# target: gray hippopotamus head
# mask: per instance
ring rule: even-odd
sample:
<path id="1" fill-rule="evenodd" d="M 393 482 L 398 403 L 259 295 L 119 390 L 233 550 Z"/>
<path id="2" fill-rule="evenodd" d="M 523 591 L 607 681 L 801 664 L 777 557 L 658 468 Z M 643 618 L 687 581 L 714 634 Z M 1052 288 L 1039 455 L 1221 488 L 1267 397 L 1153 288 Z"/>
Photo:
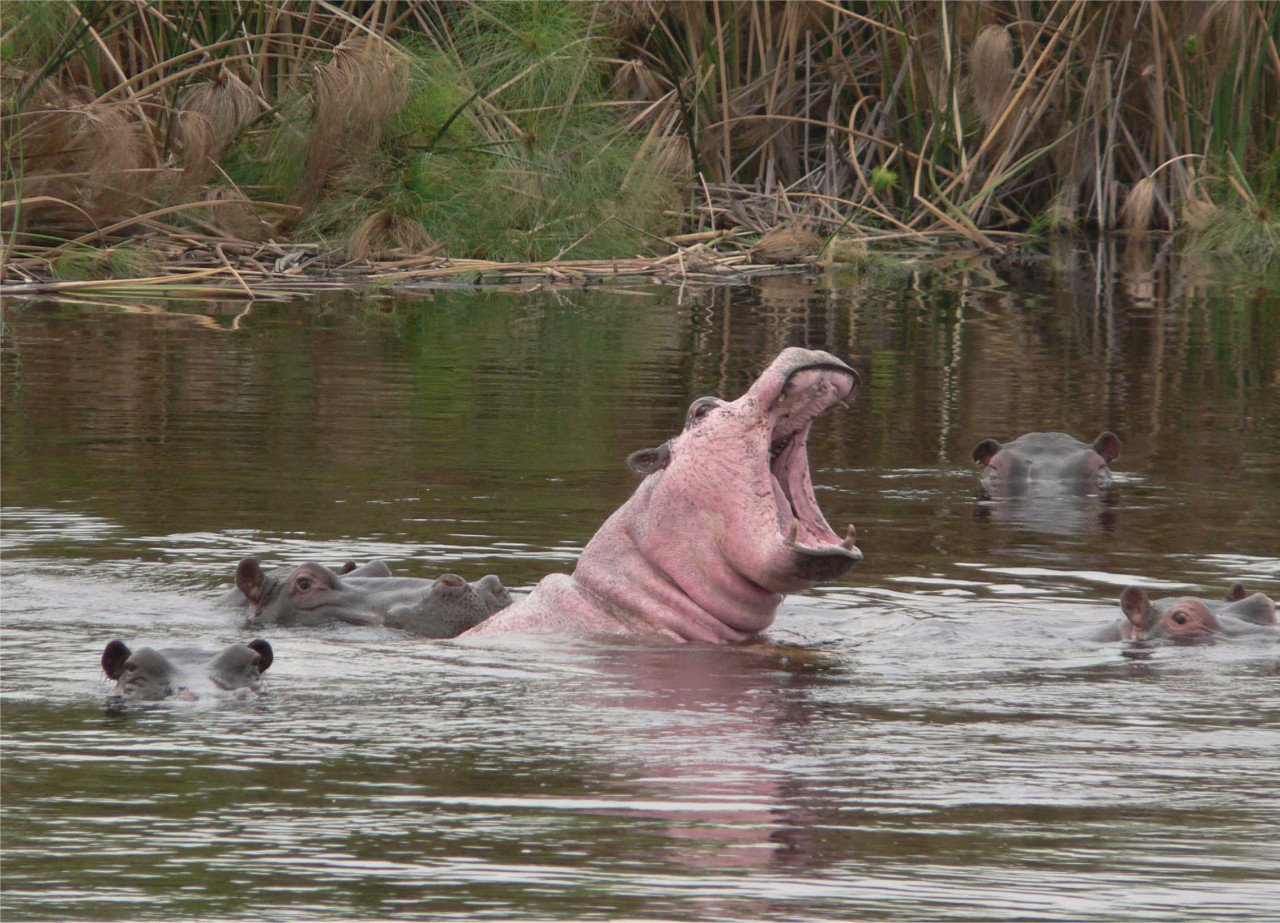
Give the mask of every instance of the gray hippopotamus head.
<path id="1" fill-rule="evenodd" d="M 1120 605 L 1125 617 L 1119 628 L 1120 640 L 1166 639 L 1184 643 L 1194 643 L 1209 640 L 1217 636 L 1272 635 L 1279 632 L 1275 602 L 1263 593 L 1248 594 L 1242 584 L 1236 583 L 1222 601 L 1186 596 L 1152 600 L 1142 587 L 1130 586 L 1121 594 Z"/>
<path id="2" fill-rule="evenodd" d="M 1065 433 L 1055 432 L 1032 432 L 1004 444 L 990 438 L 982 440 L 973 451 L 973 460 L 985 466 L 982 476 L 983 487 L 993 493 L 1014 495 L 1040 485 L 1067 485 L 1080 488 L 1109 486 L 1112 480 L 1109 464 L 1120 456 L 1121 444 L 1119 438 L 1111 432 L 1104 432 L 1091 444 L 1085 443 Z"/>
<path id="3" fill-rule="evenodd" d="M 513 603 L 511 595 L 495 575 L 488 575 L 473 583 L 469 583 L 457 575 L 446 574 L 439 577 L 415 602 L 392 606 L 387 612 L 384 622 L 387 626 L 406 630 L 418 635 L 431 638 L 452 638 L 479 624 L 491 615 Z"/>
<path id="4" fill-rule="evenodd" d="M 237 566 L 236 583 L 250 605 L 253 618 L 260 623 L 311 626 L 337 622 L 364 625 L 387 625 L 432 638 L 450 638 L 468 629 L 513 601 L 498 577 L 491 574 L 472 584 L 451 573 L 434 580 L 408 577 L 373 577 L 341 576 L 319 563 L 306 563 L 276 575 L 264 571 L 255 558 L 246 558 Z"/>
<path id="5" fill-rule="evenodd" d="M 347 561 L 333 570 L 336 575 L 357 578 L 391 577 L 391 573 L 386 563 L 379 559 L 373 559 L 360 566 L 353 561 Z M 234 586 L 216 599 L 219 605 L 234 608 L 243 608 L 248 602 L 245 595 L 238 586 Z M 264 571 L 265 576 L 272 580 L 286 580 L 296 567 L 290 565 L 273 567 Z"/>
<path id="6" fill-rule="evenodd" d="M 133 652 L 122 640 L 115 639 L 107 644 L 101 658 L 102 667 L 107 676 L 116 682 L 117 692 L 126 698 L 144 700 L 159 700 L 187 692 L 188 677 L 168 657 L 152 648 L 144 646 Z M 205 677 L 221 690 L 259 689 L 261 675 L 273 662 L 273 652 L 269 643 L 260 638 L 247 644 L 237 643 L 227 646 L 204 665 Z"/>

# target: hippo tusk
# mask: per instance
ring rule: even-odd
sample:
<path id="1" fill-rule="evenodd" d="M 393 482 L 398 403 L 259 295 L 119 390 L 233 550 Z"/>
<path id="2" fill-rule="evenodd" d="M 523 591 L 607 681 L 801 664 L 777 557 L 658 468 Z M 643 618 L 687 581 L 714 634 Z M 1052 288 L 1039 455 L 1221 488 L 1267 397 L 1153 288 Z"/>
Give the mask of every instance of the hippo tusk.
<path id="1" fill-rule="evenodd" d="M 849 524 L 847 530 L 846 536 L 844 540 L 841 544 L 846 550 L 851 550 L 854 548 L 856 535 L 856 529 L 853 524 Z"/>
<path id="2" fill-rule="evenodd" d="M 790 526 L 787 539 L 788 545 L 795 546 L 798 532 L 797 523 L 793 520 Z"/>

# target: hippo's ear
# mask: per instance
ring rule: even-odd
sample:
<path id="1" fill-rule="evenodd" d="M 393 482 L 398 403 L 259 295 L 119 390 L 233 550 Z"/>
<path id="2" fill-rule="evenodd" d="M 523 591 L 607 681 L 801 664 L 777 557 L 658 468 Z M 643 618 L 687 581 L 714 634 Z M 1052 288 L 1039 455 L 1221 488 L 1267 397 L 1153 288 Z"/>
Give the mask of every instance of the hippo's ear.
<path id="1" fill-rule="evenodd" d="M 1129 586 L 1122 594 L 1120 601 L 1122 610 L 1131 623 L 1138 628 L 1144 630 L 1150 628 L 1153 622 L 1153 611 L 1147 593 L 1142 588 L 1135 586 Z"/>
<path id="2" fill-rule="evenodd" d="M 107 644 L 102 655 L 101 662 L 104 673 L 112 680 L 118 680 L 123 672 L 124 665 L 132 653 L 127 645 L 116 638 Z"/>
<path id="3" fill-rule="evenodd" d="M 669 443 L 664 443 L 656 448 L 640 450 L 631 454 L 627 460 L 628 467 L 635 473 L 646 476 L 664 469 L 669 465 L 671 458 Z"/>
<path id="4" fill-rule="evenodd" d="M 346 561 L 335 571 L 339 575 L 345 575 L 357 569 L 358 565 L 353 561 Z"/>
<path id="5" fill-rule="evenodd" d="M 238 565 L 236 571 L 236 584 L 247 600 L 254 601 L 259 593 L 265 579 L 265 574 L 255 558 L 250 557 L 242 560 Z"/>
<path id="6" fill-rule="evenodd" d="M 1242 600 L 1249 596 L 1242 582 L 1235 582 L 1228 591 L 1225 597 L 1226 601 L 1232 602 Z"/>
<path id="7" fill-rule="evenodd" d="M 999 452 L 1002 447 L 999 442 L 992 438 L 988 438 L 981 441 L 973 450 L 972 457 L 975 462 L 985 465 L 989 464 L 990 460 Z"/>
<path id="8" fill-rule="evenodd" d="M 1120 457 L 1121 451 L 1121 443 L 1119 438 L 1109 431 L 1104 431 L 1094 442 L 1092 447 L 1108 464 Z"/>
<path id="9" fill-rule="evenodd" d="M 259 657 L 258 666 L 259 673 L 263 673 L 270 667 L 274 659 L 272 646 L 265 640 L 261 639 L 256 639 L 248 643 L 248 647 L 258 653 Z"/>

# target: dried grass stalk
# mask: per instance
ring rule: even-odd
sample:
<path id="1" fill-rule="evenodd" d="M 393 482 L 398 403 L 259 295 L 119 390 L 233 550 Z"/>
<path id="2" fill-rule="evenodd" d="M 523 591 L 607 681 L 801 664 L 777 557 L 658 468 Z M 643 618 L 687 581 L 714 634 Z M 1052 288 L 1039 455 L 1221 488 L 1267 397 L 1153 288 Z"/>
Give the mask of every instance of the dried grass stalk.
<path id="1" fill-rule="evenodd" d="M 45 200 L 23 211 L 21 221 L 25 228 L 37 223 L 44 227 L 82 229 L 89 226 L 86 218 L 95 223 L 134 211 L 158 178 L 143 127 L 134 120 L 132 111 L 120 105 L 95 103 L 91 92 L 85 87 L 66 87 L 48 80 L 18 116 L 11 148 L 19 153 L 21 198 Z"/>
<path id="2" fill-rule="evenodd" d="M 349 258 L 358 261 L 372 258 L 409 255 L 422 252 L 433 244 L 430 236 L 418 221 L 398 215 L 386 208 L 373 213 L 360 223 L 352 234 L 346 249 Z"/>
<path id="3" fill-rule="evenodd" d="M 279 229 L 275 222 L 264 219 L 260 211 L 244 193 L 234 187 L 220 186 L 209 190 L 206 201 L 221 203 L 216 209 L 212 209 L 211 219 L 214 224 L 227 232 L 227 236 L 248 241 L 265 241 L 276 235 Z"/>
<path id="4" fill-rule="evenodd" d="M 386 41 L 368 36 L 359 36 L 347 40 L 335 50 L 332 60 L 315 68 L 314 123 L 307 159 L 307 186 L 303 198 L 311 199 L 328 185 L 339 168 L 375 148 L 379 143 L 384 123 L 404 104 L 408 91 L 408 69 Z"/>
<path id="5" fill-rule="evenodd" d="M 1131 234 L 1146 233 L 1152 226 L 1155 212 L 1156 192 L 1154 177 L 1148 176 L 1138 181 L 1129 192 L 1121 208 L 1118 216 L 1124 229 Z"/>
<path id="6" fill-rule="evenodd" d="M 258 102 L 252 90 L 232 72 L 224 68 L 213 80 L 200 82 L 186 94 L 184 108 L 178 113 L 178 131 L 184 169 L 183 184 L 189 186 L 206 181 L 216 173 L 219 158 L 240 133 L 254 121 L 259 111 Z"/>
<path id="7" fill-rule="evenodd" d="M 1014 60 L 1012 38 L 1007 28 L 1002 25 L 989 25 L 979 33 L 972 46 L 970 54 L 970 92 L 982 123 L 990 130 L 1007 106 L 1013 88 L 1014 70 Z"/>
<path id="8" fill-rule="evenodd" d="M 823 242 L 818 235 L 798 227 L 790 226 L 772 229 L 763 235 L 752 251 L 752 258 L 758 262 L 778 264 L 802 262 L 816 258 Z"/>

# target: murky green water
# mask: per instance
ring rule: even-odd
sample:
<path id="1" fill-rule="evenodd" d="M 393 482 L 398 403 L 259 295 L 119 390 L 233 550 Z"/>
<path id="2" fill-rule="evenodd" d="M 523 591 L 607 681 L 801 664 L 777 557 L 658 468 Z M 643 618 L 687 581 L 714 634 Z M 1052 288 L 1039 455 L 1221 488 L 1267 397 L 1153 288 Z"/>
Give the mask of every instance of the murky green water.
<path id="1" fill-rule="evenodd" d="M 1081 638 L 1120 613 L 1114 601 L 1125 584 L 1217 595 L 1233 580 L 1280 595 L 1280 294 L 1249 278 L 1187 268 L 1167 254 L 1117 260 L 1106 248 L 1065 258 L 1061 271 L 975 264 L 873 284 L 844 277 L 818 293 L 782 279 L 755 290 L 569 294 L 452 293 L 413 299 L 259 305 L 233 324 L 239 305 L 7 305 L 3 346 L 3 913 L 5 918 L 651 917 L 717 919 L 1269 920 L 1280 902 L 1280 644 L 1160 647 L 1141 659 Z M 656 649 L 546 643 L 482 649 L 354 628 L 268 631 L 277 655 L 261 699 L 110 707 L 97 659 L 108 639 L 210 650 L 247 634 L 212 599 L 246 553 L 284 561 L 385 557 L 400 574 L 497 573 L 517 588 L 571 565 L 579 548 L 635 484 L 622 459 L 674 432 L 697 395 L 736 396 L 778 349 L 795 343 L 850 357 L 869 381 L 852 411 L 821 420 L 810 445 L 819 497 L 833 525 L 856 522 L 867 561 L 839 583 L 787 601 L 768 649 Z M 979 503 L 969 453 L 980 438 L 1059 428 L 1089 439 L 1109 427 L 1125 440 L 1112 497 Z"/>

